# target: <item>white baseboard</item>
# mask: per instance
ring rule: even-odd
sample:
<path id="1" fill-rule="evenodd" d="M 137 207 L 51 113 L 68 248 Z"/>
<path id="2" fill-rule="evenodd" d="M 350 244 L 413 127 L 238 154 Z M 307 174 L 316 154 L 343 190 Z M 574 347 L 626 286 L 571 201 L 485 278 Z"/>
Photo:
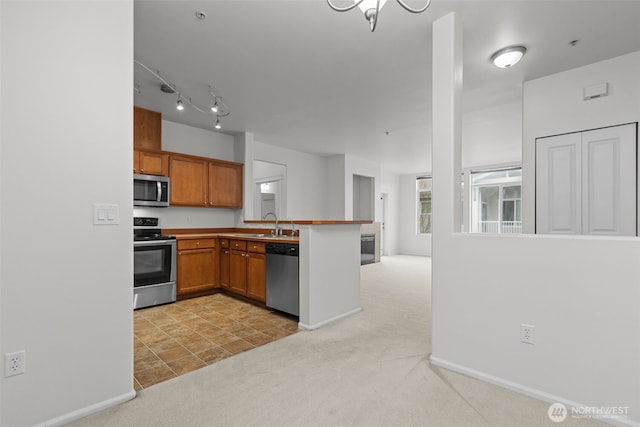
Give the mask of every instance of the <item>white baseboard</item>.
<path id="1" fill-rule="evenodd" d="M 36 425 L 35 427 L 56 427 L 63 426 L 71 422 L 125 402 L 130 400 L 136 397 L 136 391 L 132 389 L 130 392 L 112 398 L 86 407 Z"/>
<path id="2" fill-rule="evenodd" d="M 583 408 L 588 406 L 557 396 L 491 375 L 437 358 L 432 355 L 429 360 L 433 365 L 451 370 L 509 390 L 549 403 L 561 403 L 571 410 L 571 408 Z M 597 418 L 597 420 L 611 425 L 623 427 L 640 427 L 640 423 L 627 419 L 615 419 Z"/>
<path id="3" fill-rule="evenodd" d="M 300 322 L 298 324 L 299 328 L 305 330 L 312 330 L 317 329 L 323 326 L 341 319 L 358 313 L 362 311 L 361 307 L 357 308 L 321 322 L 316 323 L 312 325 L 308 325 Z"/>

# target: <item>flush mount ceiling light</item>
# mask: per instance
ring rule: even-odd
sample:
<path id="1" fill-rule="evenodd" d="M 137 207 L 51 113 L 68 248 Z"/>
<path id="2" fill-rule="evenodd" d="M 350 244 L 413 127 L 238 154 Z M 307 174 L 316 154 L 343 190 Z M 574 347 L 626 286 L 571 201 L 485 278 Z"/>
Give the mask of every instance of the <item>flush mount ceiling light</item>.
<path id="1" fill-rule="evenodd" d="M 213 106 L 209 107 L 201 107 L 195 104 L 191 98 L 187 97 L 177 89 L 175 85 L 169 83 L 161 76 L 159 71 L 155 71 L 150 68 L 138 60 L 134 60 L 134 63 L 150 73 L 161 82 L 160 88 L 162 92 L 170 94 L 177 94 L 176 110 L 184 111 L 185 103 L 186 102 L 194 109 L 201 113 L 215 115 L 216 119 L 215 129 L 220 129 L 219 117 L 227 117 L 230 113 L 230 109 L 223 101 L 221 97 L 216 94 L 211 86 L 208 87 L 208 91 L 213 99 Z M 136 85 L 138 88 L 137 92 L 140 93 L 139 85 Z"/>
<path id="2" fill-rule="evenodd" d="M 500 68 L 508 68 L 513 66 L 519 62 L 525 54 L 527 49 L 523 46 L 510 46 L 499 50 L 493 54 L 490 58 L 494 65 Z"/>
<path id="3" fill-rule="evenodd" d="M 344 7 L 339 7 L 334 5 L 331 0 L 327 0 L 328 5 L 334 10 L 340 12 L 348 11 L 357 7 L 361 9 L 370 25 L 371 31 L 372 33 L 375 29 L 377 24 L 378 15 L 387 0 L 352 0 L 355 4 Z M 426 4 L 422 8 L 416 9 L 411 8 L 402 0 L 396 0 L 406 11 L 417 14 L 423 12 L 431 5 L 431 0 L 427 0 Z"/>

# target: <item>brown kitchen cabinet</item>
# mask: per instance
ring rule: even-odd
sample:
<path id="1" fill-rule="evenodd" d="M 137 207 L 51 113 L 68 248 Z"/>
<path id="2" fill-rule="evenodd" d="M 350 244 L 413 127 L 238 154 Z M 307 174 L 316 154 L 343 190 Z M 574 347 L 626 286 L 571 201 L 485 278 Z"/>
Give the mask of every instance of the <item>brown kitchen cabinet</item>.
<path id="1" fill-rule="evenodd" d="M 169 176 L 171 181 L 170 200 L 171 205 L 202 207 L 231 208 L 242 208 L 242 164 L 222 161 L 216 161 L 206 158 L 185 155 L 169 154 Z"/>
<path id="2" fill-rule="evenodd" d="M 169 162 L 170 192 L 170 205 L 205 207 L 207 206 L 207 161 L 202 159 L 188 156 L 169 155 Z"/>
<path id="3" fill-rule="evenodd" d="M 263 242 L 259 242 L 235 240 L 230 240 L 230 290 L 238 294 L 243 295 L 255 300 L 262 302 L 266 302 L 266 258 L 264 253 L 265 245 Z"/>
<path id="4" fill-rule="evenodd" d="M 220 287 L 225 289 L 229 289 L 230 283 L 230 258 L 229 239 L 219 239 L 219 270 L 220 274 L 219 283 Z"/>
<path id="5" fill-rule="evenodd" d="M 168 176 L 168 155 L 164 153 L 146 150 L 134 149 L 134 173 L 140 174 Z"/>
<path id="6" fill-rule="evenodd" d="M 178 266 L 177 273 L 177 293 L 178 297 L 192 293 L 210 290 L 217 288 L 217 257 L 215 239 L 178 239 L 177 245 L 178 251 L 177 262 Z"/>
<path id="7" fill-rule="evenodd" d="M 134 147 L 146 149 L 161 150 L 161 121 L 162 123 L 161 113 L 134 106 Z"/>
<path id="8" fill-rule="evenodd" d="M 266 265 L 265 244 L 262 242 L 249 242 L 247 254 L 247 297 L 263 302 L 266 302 Z"/>
<path id="9" fill-rule="evenodd" d="M 242 164 L 235 164 L 219 162 L 209 162 L 209 185 L 208 204 L 213 207 L 238 208 L 242 208 Z"/>

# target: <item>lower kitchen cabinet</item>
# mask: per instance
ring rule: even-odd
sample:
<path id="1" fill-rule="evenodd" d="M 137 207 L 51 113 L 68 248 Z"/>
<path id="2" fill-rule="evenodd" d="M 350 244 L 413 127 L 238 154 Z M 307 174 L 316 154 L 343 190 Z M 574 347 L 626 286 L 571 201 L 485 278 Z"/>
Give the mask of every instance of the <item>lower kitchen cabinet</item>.
<path id="1" fill-rule="evenodd" d="M 266 266 L 265 245 L 263 242 L 231 240 L 230 243 L 231 248 L 229 258 L 229 281 L 230 285 L 229 289 L 233 292 L 261 302 L 266 302 Z"/>
<path id="2" fill-rule="evenodd" d="M 247 269 L 246 256 L 246 252 L 241 250 L 232 250 L 230 252 L 230 285 L 229 289 L 234 292 L 242 295 L 246 295 Z"/>
<path id="3" fill-rule="evenodd" d="M 247 252 L 247 296 L 261 302 L 266 302 L 266 258 L 265 254 Z"/>
<path id="4" fill-rule="evenodd" d="M 179 239 L 177 244 L 178 248 L 178 253 L 177 262 L 178 266 L 177 273 L 177 295 L 180 296 L 192 293 L 210 290 L 217 287 L 216 272 L 217 259 L 215 239 L 187 239 L 183 240 Z"/>
<path id="5" fill-rule="evenodd" d="M 219 270 L 220 274 L 219 283 L 220 287 L 225 289 L 229 289 L 230 285 L 230 258 L 229 239 L 219 239 Z"/>

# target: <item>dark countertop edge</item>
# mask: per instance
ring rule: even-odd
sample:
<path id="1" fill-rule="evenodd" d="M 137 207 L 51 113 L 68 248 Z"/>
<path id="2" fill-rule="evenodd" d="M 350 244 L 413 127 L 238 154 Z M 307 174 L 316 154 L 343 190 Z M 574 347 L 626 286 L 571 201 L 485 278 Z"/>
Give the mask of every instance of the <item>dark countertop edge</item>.
<path id="1" fill-rule="evenodd" d="M 350 225 L 367 224 L 371 224 L 375 221 L 371 220 L 293 220 L 283 219 L 279 221 L 279 225 L 285 226 L 289 224 L 308 225 Z M 247 223 L 273 224 L 276 222 L 273 220 L 251 220 L 245 219 L 244 222 Z"/>
<path id="2" fill-rule="evenodd" d="M 299 243 L 299 236 L 278 237 L 276 238 L 269 236 L 270 229 L 226 228 L 168 228 L 162 230 L 162 234 L 176 236 L 177 239 L 191 239 L 214 238 L 223 238 L 240 240 L 273 242 L 294 243 Z M 263 237 L 251 236 L 249 234 L 266 234 Z M 284 230 L 286 236 L 288 230 Z M 242 234 L 248 234 L 244 236 Z"/>

